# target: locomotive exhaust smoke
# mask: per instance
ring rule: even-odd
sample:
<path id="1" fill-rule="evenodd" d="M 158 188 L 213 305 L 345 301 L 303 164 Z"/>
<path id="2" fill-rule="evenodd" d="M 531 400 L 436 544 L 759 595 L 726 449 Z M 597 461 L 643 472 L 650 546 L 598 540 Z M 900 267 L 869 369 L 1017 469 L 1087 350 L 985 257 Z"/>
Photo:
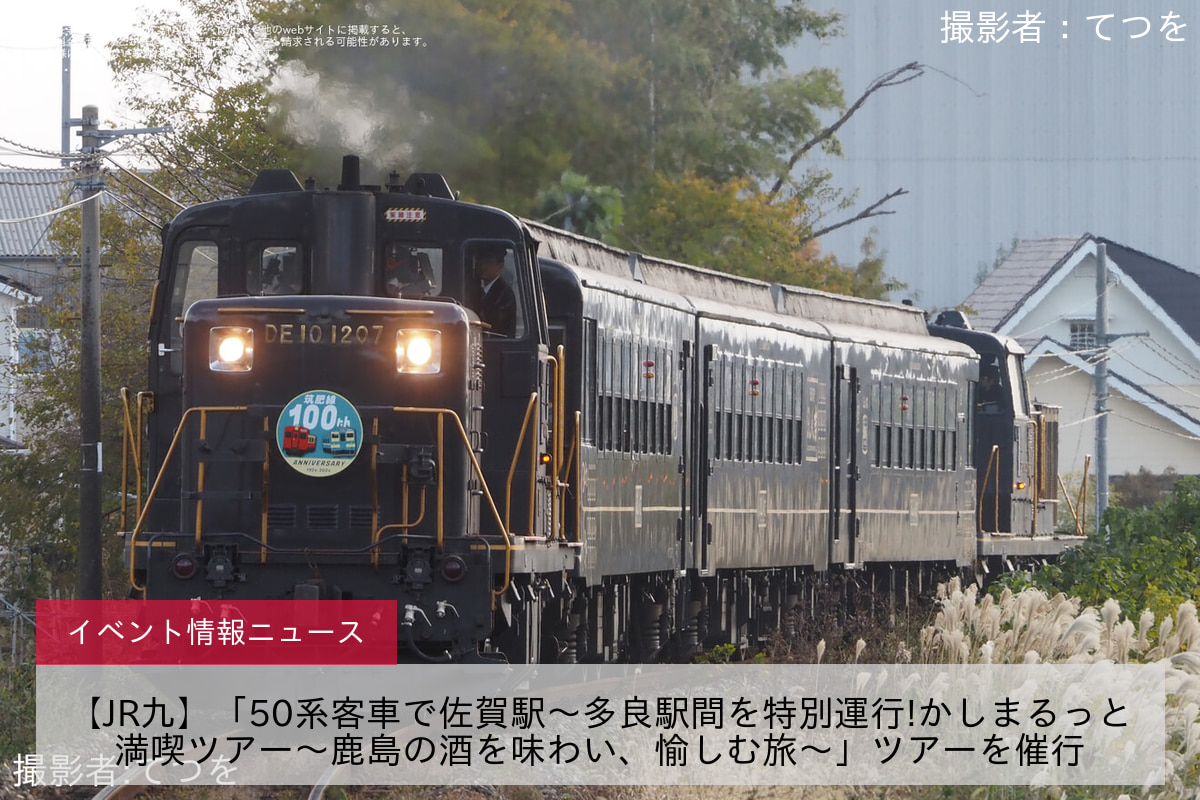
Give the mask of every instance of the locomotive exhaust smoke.
<path id="1" fill-rule="evenodd" d="M 397 125 L 424 127 L 423 121 L 409 111 L 406 93 L 399 87 L 395 97 L 385 106 L 378 105 L 372 92 L 363 90 L 360 83 L 346 83 L 321 74 L 294 60 L 284 65 L 277 75 L 271 90 L 281 98 L 280 112 L 285 132 L 302 144 L 313 146 L 320 152 L 321 174 L 338 175 L 340 157 L 343 152 L 358 152 L 369 166 L 364 175 L 365 183 L 375 183 L 374 174 L 409 163 L 413 156 L 413 147 L 403 130 L 397 130 Z"/>

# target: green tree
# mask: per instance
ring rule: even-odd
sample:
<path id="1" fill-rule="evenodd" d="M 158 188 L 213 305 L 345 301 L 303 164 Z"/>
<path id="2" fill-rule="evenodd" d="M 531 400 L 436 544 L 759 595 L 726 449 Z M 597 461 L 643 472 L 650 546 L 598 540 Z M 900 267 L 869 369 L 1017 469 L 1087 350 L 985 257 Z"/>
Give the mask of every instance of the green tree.
<path id="1" fill-rule="evenodd" d="M 741 177 L 767 182 L 784 175 L 789 157 L 824 128 L 819 114 L 842 107 L 842 90 L 835 72 L 818 68 L 796 75 L 789 73 L 781 51 L 805 37 L 820 39 L 839 34 L 840 15 L 814 11 L 804 2 L 750 3 L 721 0 L 699 3 L 682 0 L 605 0 L 595 3 L 573 3 L 579 29 L 622 67 L 612 88 L 610 110 L 624 133 L 621 159 L 582 165 L 589 175 L 606 168 L 604 179 L 631 190 L 657 173 L 674 180 L 692 174 L 721 183 Z M 827 140 L 827 149 L 836 152 L 836 139 Z"/>
<path id="2" fill-rule="evenodd" d="M 1099 607 L 1108 598 L 1116 599 L 1127 616 L 1134 617 L 1147 608 L 1160 617 L 1171 613 L 1184 601 L 1200 602 L 1200 481 L 1188 476 L 1175 484 L 1168 499 L 1144 510 L 1110 506 L 1103 515 L 1100 535 L 1093 535 L 1084 544 L 1066 551 L 1056 564 L 1044 567 L 1033 573 L 1032 582 L 1046 591 L 1061 591 L 1081 599 L 1085 604 Z"/>
<path id="3" fill-rule="evenodd" d="M 382 0 L 368 5 L 362 0 L 300 0 L 301 14 L 287 17 L 317 27 L 337 19 L 369 17 L 402 20 L 409 44 L 361 48 L 283 47 L 281 57 L 291 69 L 308 74 L 310 90 L 332 86 L 369 98 L 374 126 L 408 145 L 412 163 L 437 164 L 471 186 L 487 187 L 487 200 L 527 214 L 538 189 L 554 183 L 566 168 L 629 194 L 659 174 L 674 180 L 692 174 L 722 182 L 734 177 L 773 181 L 788 171 L 790 157 L 823 129 L 819 114 L 842 107 L 841 87 L 834 72 L 820 69 L 793 76 L 786 71 L 781 51 L 805 35 L 821 38 L 838 33 L 838 15 L 816 13 L 798 1 L 779 5 L 718 0 L 699 4 L 682 0 L 574 2 L 567 0 L 511 0 L 502 4 L 477 0 Z M 312 111 L 336 119 L 358 99 L 339 94 Z M 821 145 L 836 152 L 836 139 L 829 137 Z"/>
<path id="4" fill-rule="evenodd" d="M 1136 473 L 1128 472 L 1112 478 L 1111 485 L 1116 498 L 1113 504 L 1132 509 L 1143 509 L 1152 507 L 1157 502 L 1168 499 L 1172 487 L 1181 478 L 1174 468 L 1168 468 L 1162 473 L 1153 473 L 1143 465 Z"/>
<path id="5" fill-rule="evenodd" d="M 354 48 L 311 47 L 288 40 L 281 49 L 281 115 L 287 129 L 306 145 L 330 149 L 354 139 L 374 169 L 438 169 L 463 190 L 465 198 L 489 202 L 525 215 L 531 212 L 538 190 L 553 185 L 568 168 L 601 183 L 612 183 L 603 172 L 590 169 L 591 162 L 616 161 L 620 152 L 619 122 L 612 113 L 612 89 L 624 67 L 613 62 L 600 47 L 577 30 L 571 5 L 553 0 L 520 0 L 498 4 L 476 0 L 383 0 L 369 5 L 358 0 L 301 0 L 287 14 L 288 23 L 320 28 L 328 23 L 349 20 L 378 21 L 374 47 Z M 383 33 L 392 23 L 404 31 Z"/>
<path id="6" fill-rule="evenodd" d="M 886 299 L 890 293 L 902 291 L 907 288 L 907 284 L 886 275 L 884 271 L 884 254 L 877 250 L 874 240 L 870 235 L 863 239 L 860 250 L 862 257 L 853 272 L 852 288 L 846 293 L 865 298 L 881 300 Z"/>
<path id="7" fill-rule="evenodd" d="M 797 198 L 781 203 L 770 203 L 746 178 L 723 182 L 693 175 L 674 182 L 658 174 L 650 186 L 633 198 L 624 229 L 624 239 L 637 249 L 663 257 L 764 280 L 794 282 L 798 267 L 796 259 L 802 245 L 796 222 L 805 209 Z"/>
<path id="8" fill-rule="evenodd" d="M 624 208 L 622 193 L 617 188 L 606 186 L 595 186 L 584 176 L 569 171 L 564 172 L 558 184 L 539 192 L 534 216 L 539 220 L 563 229 L 611 243 L 623 220 Z"/>
<path id="9" fill-rule="evenodd" d="M 182 205 L 245 192 L 261 167 L 289 165 L 297 152 L 290 140 L 271 131 L 268 91 L 277 61 L 261 34 L 263 21 L 280 12 L 273 0 L 184 0 L 180 11 L 159 12 L 142 20 L 139 32 L 112 42 L 110 65 L 129 106 L 148 126 L 172 126 L 173 132 L 122 142 L 156 167 L 142 176 L 116 166 L 109 185 L 118 205 L 105 205 L 101 220 L 102 282 L 102 391 L 105 531 L 117 531 L 123 418 L 120 388 L 144 386 L 146 327 L 160 245 L 160 229 Z M 72 590 L 78 521 L 79 304 L 78 283 L 79 216 L 65 214 L 54 223 L 51 237 L 65 264 L 61 290 L 48 295 L 36 312 L 45 334 L 31 342 L 30 351 L 16 368 L 19 383 L 18 410 L 26 427 L 28 455 L 0 458 L 0 547 L 11 553 L 2 566 L 15 596 L 31 598 Z M 118 594 L 123 586 L 118 540 L 106 536 L 106 593 Z"/>
<path id="10" fill-rule="evenodd" d="M 295 167 L 301 151 L 270 122 L 273 113 L 267 89 L 275 79 L 277 62 L 272 40 L 261 35 L 268 20 L 277 18 L 283 7 L 275 0 L 181 0 L 180 9 L 155 12 L 141 20 L 138 31 L 111 42 L 109 66 L 125 103 L 144 126 L 171 127 L 171 131 L 140 138 L 134 150 L 154 167 L 149 184 L 185 205 L 245 193 L 262 167 Z M 160 223 L 173 216 L 178 207 L 124 171 L 116 175 L 126 200 Z"/>
<path id="11" fill-rule="evenodd" d="M 745 275 L 809 276 L 806 285 L 841 287 L 849 267 L 815 255 L 808 241 L 848 223 L 889 212 L 882 205 L 904 191 L 893 192 L 843 221 L 828 223 L 828 214 L 848 207 L 848 198 L 831 186 L 827 171 L 795 169 L 813 150 L 840 153 L 836 133 L 874 92 L 918 77 L 920 65 L 908 64 L 879 77 L 847 106 L 836 73 L 820 68 L 793 75 L 784 65 L 783 50 L 806 37 L 820 39 L 839 33 L 839 15 L 814 11 L 801 0 L 786 3 L 668 0 L 607 0 L 586 3 L 567 0 L 511 0 L 507 2 L 408 0 L 302 0 L 288 19 L 318 29 L 334 20 L 367 17 L 401 20 L 405 31 L 365 48 L 308 47 L 290 40 L 281 48 L 284 116 L 289 129 L 307 144 L 347 135 L 349 119 L 368 132 L 376 169 L 437 165 L 470 197 L 533 216 L 548 217 L 546 198 L 564 190 L 563 175 L 569 171 L 589 185 L 615 187 L 631 212 L 613 237 L 618 244 L 681 259 L 680 248 L 699 254 L 686 260 L 722 270 L 732 263 Z M 881 257 L 867 255 L 858 280 L 846 281 L 842 290 L 886 294 Z M 733 218 L 744 224 L 769 206 L 772 222 L 738 230 L 703 213 L 715 194 L 725 194 Z M 687 200 L 672 211 L 660 213 L 665 194 Z M 680 191 L 692 186 L 701 186 L 702 196 L 686 199 Z M 791 220 L 782 240 L 774 221 Z M 835 274 L 818 274 L 817 265 L 828 265 Z M 780 255 L 781 241 L 790 244 L 792 253 Z M 651 217 L 638 217 L 634 209 L 654 211 Z M 832 125 L 824 119 L 840 111 Z"/>
<path id="12" fill-rule="evenodd" d="M 625 242 L 631 247 L 660 256 L 747 277 L 879 299 L 904 286 L 885 277 L 882 260 L 869 239 L 864 243 L 863 258 L 855 268 L 842 265 L 833 256 L 821 253 L 816 241 L 805 236 L 807 208 L 797 196 L 771 198 L 747 178 L 722 181 L 692 176 L 674 182 L 658 175 L 653 184 L 634 198 L 623 229 Z"/>

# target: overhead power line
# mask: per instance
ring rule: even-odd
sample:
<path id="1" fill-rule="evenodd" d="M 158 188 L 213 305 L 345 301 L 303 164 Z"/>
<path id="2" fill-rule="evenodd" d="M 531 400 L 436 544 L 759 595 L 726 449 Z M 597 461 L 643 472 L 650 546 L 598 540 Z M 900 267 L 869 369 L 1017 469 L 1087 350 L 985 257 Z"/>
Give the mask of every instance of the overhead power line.
<path id="1" fill-rule="evenodd" d="M 55 215 L 80 206 L 92 198 L 86 198 L 43 213 L 27 217 L 15 219 L 0 219 L 0 224 L 15 224 Z M 107 194 L 106 190 L 99 193 L 102 194 Z"/>

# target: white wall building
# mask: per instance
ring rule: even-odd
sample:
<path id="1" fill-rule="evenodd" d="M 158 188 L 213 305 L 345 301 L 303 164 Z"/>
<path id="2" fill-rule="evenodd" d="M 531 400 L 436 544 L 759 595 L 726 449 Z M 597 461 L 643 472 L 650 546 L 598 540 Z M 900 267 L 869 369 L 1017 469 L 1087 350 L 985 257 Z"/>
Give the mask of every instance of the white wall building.
<path id="1" fill-rule="evenodd" d="M 20 421 L 16 413 L 17 387 L 10 368 L 19 361 L 22 332 L 18 325 L 18 310 L 39 301 L 37 297 L 0 278 L 0 450 L 21 449 L 24 439 Z"/>
<path id="2" fill-rule="evenodd" d="M 1110 477 L 1144 467 L 1157 474 L 1171 467 L 1182 474 L 1200 474 L 1200 312 L 1200 276 L 1149 255 L 1088 233 L 1076 239 L 1058 238 L 1023 242 L 963 303 L 974 312 L 972 326 L 1017 337 L 1029 353 L 1026 372 L 1033 398 L 1061 406 L 1059 474 L 1082 472 L 1085 455 L 1095 453 L 1095 363 L 1099 353 L 1096 337 L 1096 269 L 1099 243 L 1105 244 L 1108 273 L 1108 328 L 1113 339 L 1108 362 L 1109 379 L 1108 470 Z"/>
<path id="3" fill-rule="evenodd" d="M 39 303 L 42 297 L 61 290 L 67 278 L 62 268 L 63 261 L 54 251 L 46 235 L 53 220 L 46 212 L 63 205 L 74 176 L 69 169 L 0 169 L 0 449 L 18 449 L 23 443 L 21 424 L 15 414 L 16 389 L 9 366 L 20 356 L 21 338 L 36 334 L 20 326 L 37 324 L 37 313 L 29 313 L 29 306 Z"/>

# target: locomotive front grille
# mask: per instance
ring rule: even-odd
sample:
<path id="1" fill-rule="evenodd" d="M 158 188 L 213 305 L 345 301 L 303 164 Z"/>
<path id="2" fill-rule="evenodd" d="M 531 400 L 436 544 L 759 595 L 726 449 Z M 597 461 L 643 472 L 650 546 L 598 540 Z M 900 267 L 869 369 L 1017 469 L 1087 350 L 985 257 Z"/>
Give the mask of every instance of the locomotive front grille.
<path id="1" fill-rule="evenodd" d="M 267 523 L 269 528 L 295 528 L 297 521 L 297 509 L 295 505 L 285 504 L 273 504 L 268 506 L 267 517 Z"/>
<path id="2" fill-rule="evenodd" d="M 312 529 L 337 529 L 340 517 L 340 507 L 336 505 L 309 505 L 307 509 L 307 528 Z"/>
<path id="3" fill-rule="evenodd" d="M 363 529 L 370 530 L 372 525 L 373 509 L 371 506 L 356 505 L 349 507 L 350 529 Z"/>

